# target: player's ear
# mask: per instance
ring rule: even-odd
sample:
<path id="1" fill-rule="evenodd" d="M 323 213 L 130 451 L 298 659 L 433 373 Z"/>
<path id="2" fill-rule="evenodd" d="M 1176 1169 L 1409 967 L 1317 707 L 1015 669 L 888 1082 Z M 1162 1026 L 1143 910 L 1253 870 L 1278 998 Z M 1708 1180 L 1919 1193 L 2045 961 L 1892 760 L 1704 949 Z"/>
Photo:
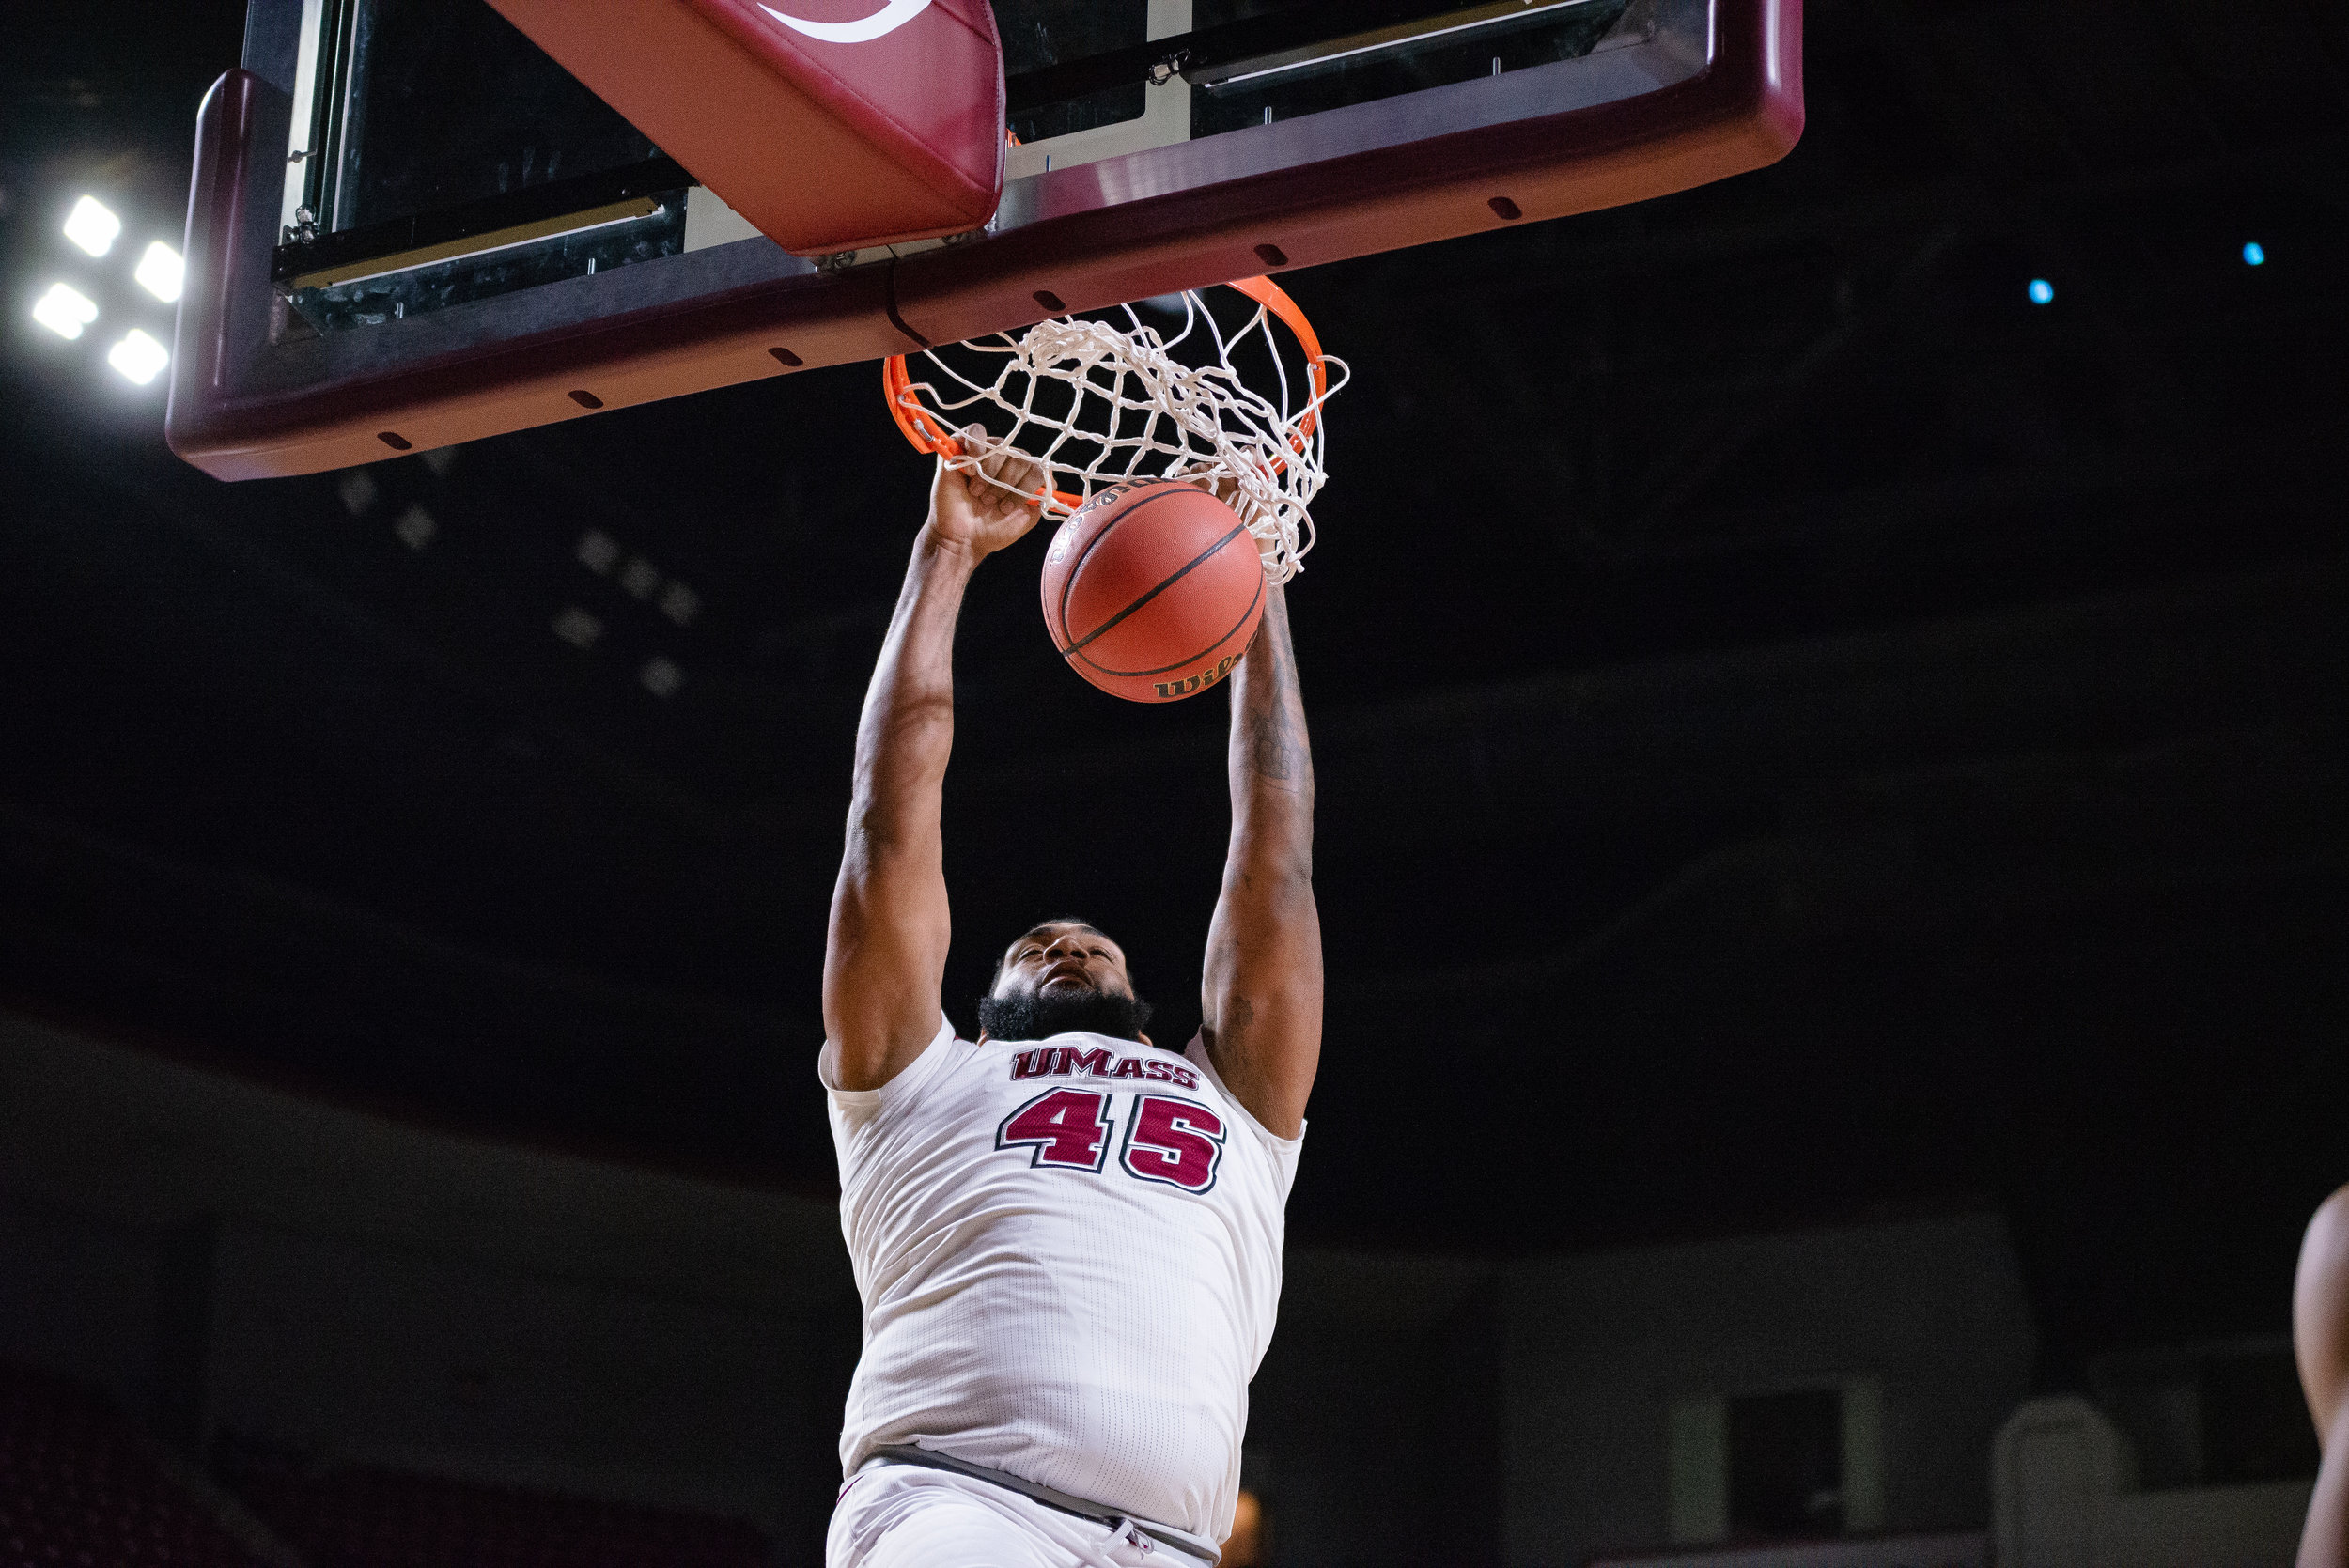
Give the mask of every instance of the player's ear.
<path id="1" fill-rule="evenodd" d="M 1138 1032 L 1138 1038 L 1142 1044 L 1155 1047 L 1155 1042 L 1153 1042 L 1146 1032 Z"/>

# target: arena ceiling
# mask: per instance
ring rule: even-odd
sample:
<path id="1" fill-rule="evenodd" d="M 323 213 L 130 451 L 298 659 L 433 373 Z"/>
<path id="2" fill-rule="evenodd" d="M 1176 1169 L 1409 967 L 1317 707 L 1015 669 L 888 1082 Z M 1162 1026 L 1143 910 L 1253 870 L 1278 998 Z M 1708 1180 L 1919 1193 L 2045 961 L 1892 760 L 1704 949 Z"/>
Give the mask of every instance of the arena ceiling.
<path id="1" fill-rule="evenodd" d="M 1302 1239 L 1514 1251 L 1991 1203 L 2016 1225 L 2056 1363 L 2111 1344 L 2281 1327 L 2298 1223 L 2349 1166 L 2339 1126 L 2349 1031 L 2349 559 L 2339 497 L 2349 419 L 2349 23 L 2316 0 L 1811 0 L 1806 139 L 1780 166 L 1672 199 L 1285 277 L 1356 380 L 1334 410 L 1321 546 L 1291 597 L 1319 762 L 1330 1032 L 1293 1222 Z M 10 342 L 1 360 L 8 485 L 0 601 L 8 668 L 0 808 L 0 980 L 21 1003 L 406 1114 L 813 1188 L 832 1178 L 813 1059 L 823 915 L 838 853 L 851 727 L 927 478 L 881 413 L 871 366 L 811 373 L 333 475 L 223 487 L 163 452 L 158 404 L 132 406 Z M 1001 938 L 1040 914 L 1081 912 L 1121 937 L 1174 1033 L 1186 1032 L 1224 830 L 1219 700 L 1145 710 L 1098 695 L 1061 670 L 1036 622 L 1034 549 L 986 570 L 965 617 L 947 835 L 959 935 L 948 1001 L 963 1024 Z M 141 26 L 52 8 L 5 68 L 0 270 L 12 300 L 35 284 L 54 193 L 102 174 L 176 223 L 195 98 L 237 51 L 239 7 L 146 7 Z M 576 611 L 601 629 L 584 649 L 554 629 Z"/>

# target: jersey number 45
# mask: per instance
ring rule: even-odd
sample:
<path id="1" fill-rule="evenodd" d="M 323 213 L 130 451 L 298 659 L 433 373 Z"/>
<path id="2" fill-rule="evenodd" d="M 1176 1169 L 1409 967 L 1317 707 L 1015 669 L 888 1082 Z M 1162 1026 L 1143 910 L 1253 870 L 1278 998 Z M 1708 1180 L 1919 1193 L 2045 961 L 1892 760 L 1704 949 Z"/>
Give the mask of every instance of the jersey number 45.
<path id="1" fill-rule="evenodd" d="M 1165 1184 L 1191 1193 L 1204 1193 L 1213 1186 L 1224 1149 L 1225 1129 L 1219 1115 L 1197 1102 L 1171 1096 L 1134 1094 L 1117 1156 L 1122 1169 L 1134 1179 Z M 1118 1096 L 1101 1092 L 1058 1087 L 1027 1102 L 1009 1114 L 998 1128 L 996 1148 L 1033 1148 L 1031 1166 L 1101 1172 L 1117 1131 L 1110 1102 Z"/>

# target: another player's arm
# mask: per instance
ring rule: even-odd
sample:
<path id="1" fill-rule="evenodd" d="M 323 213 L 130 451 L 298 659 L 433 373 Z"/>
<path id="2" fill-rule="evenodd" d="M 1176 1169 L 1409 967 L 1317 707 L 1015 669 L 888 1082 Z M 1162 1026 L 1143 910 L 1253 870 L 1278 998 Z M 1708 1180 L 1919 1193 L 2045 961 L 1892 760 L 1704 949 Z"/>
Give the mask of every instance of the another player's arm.
<path id="1" fill-rule="evenodd" d="M 2349 1188 L 2343 1188 L 2321 1204 L 2306 1231 L 2296 1271 L 2293 1314 L 2295 1359 L 2323 1454 L 2296 1560 L 2297 1568 L 2342 1568 L 2349 1563 Z"/>
<path id="2" fill-rule="evenodd" d="M 1324 982 L 1320 929 L 1311 877 L 1315 778 L 1283 593 L 1271 589 L 1258 634 L 1232 677 L 1229 770 L 1234 822 L 1221 896 L 1210 926 L 1203 993 L 1203 1040 L 1219 1075 L 1252 1116 L 1282 1138 L 1299 1135 L 1320 1053 Z"/>
<path id="3" fill-rule="evenodd" d="M 930 503 L 864 704 L 858 733 L 846 849 L 832 906 L 823 979 L 823 1004 L 830 1081 L 846 1090 L 878 1089 L 909 1065 L 937 1034 L 951 925 L 940 826 L 943 782 L 953 737 L 953 639 L 965 589 L 979 561 L 1025 535 L 1037 520 L 1037 508 L 977 476 L 940 464 Z M 995 459 L 988 468 L 1021 492 L 1036 488 L 1034 471 L 1024 462 Z"/>

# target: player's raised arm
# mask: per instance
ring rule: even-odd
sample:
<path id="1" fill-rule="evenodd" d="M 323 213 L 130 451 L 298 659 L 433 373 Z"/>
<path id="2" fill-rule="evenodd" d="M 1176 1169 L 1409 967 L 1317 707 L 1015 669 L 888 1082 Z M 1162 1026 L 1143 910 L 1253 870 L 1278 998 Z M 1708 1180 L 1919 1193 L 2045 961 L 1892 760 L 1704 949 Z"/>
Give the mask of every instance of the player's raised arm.
<path id="1" fill-rule="evenodd" d="M 1203 1040 L 1219 1076 L 1251 1113 L 1273 1134 L 1286 1139 L 1299 1133 L 1320 1051 L 1324 983 L 1320 930 L 1311 876 L 1315 778 L 1283 589 L 1271 588 L 1259 632 L 1233 675 L 1228 764 L 1234 822 L 1221 895 L 1209 931 L 1203 992 Z"/>
<path id="2" fill-rule="evenodd" d="M 940 464 L 929 505 L 866 698 L 858 733 L 846 849 L 832 907 L 822 985 L 828 1077 L 840 1089 L 879 1088 L 913 1061 L 938 1032 L 943 970 L 952 935 L 940 831 L 942 785 L 953 737 L 953 639 L 964 591 L 979 561 L 1023 536 L 1037 521 L 1037 507 L 1018 498 L 1040 485 L 1031 465 L 1009 457 L 986 465 L 1009 489 Z"/>

